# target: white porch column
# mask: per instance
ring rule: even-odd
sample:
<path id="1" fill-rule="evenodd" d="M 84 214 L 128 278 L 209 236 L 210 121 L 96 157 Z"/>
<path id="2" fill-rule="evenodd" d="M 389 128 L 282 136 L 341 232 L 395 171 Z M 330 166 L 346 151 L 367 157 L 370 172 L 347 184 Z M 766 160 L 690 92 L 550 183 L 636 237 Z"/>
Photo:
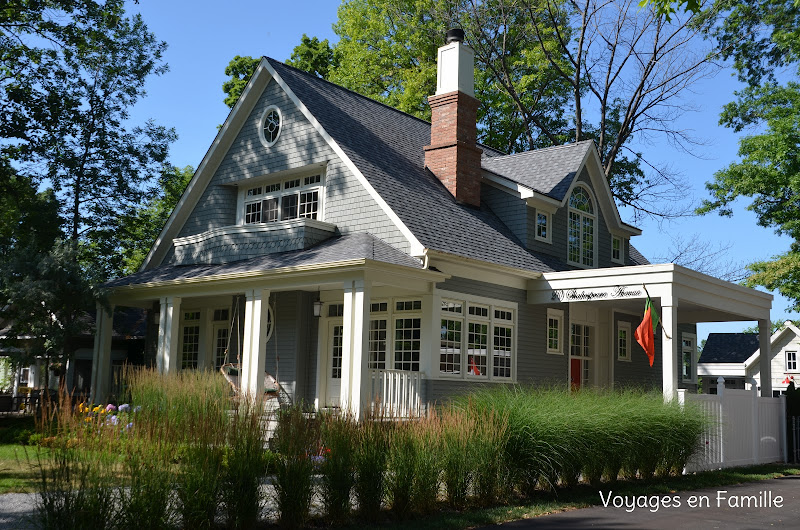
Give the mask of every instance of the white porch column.
<path id="1" fill-rule="evenodd" d="M 678 335 L 677 324 L 678 320 L 677 313 L 677 303 L 671 299 L 662 296 L 662 311 L 661 315 L 662 325 L 662 384 L 664 400 L 667 402 L 671 401 L 675 398 L 678 387 L 678 353 L 680 345 L 680 338 Z"/>
<path id="2" fill-rule="evenodd" d="M 110 306 L 110 311 L 106 311 L 102 304 L 96 303 L 96 329 L 94 339 L 90 402 L 95 403 L 105 400 L 109 391 L 109 386 L 111 375 L 111 346 L 113 331 L 113 318 L 114 306 Z"/>
<path id="3" fill-rule="evenodd" d="M 159 373 L 164 374 L 176 373 L 178 368 L 178 340 L 180 332 L 180 315 L 181 297 L 162 297 L 160 301 L 159 324 L 159 331 L 156 361 L 157 368 Z"/>
<path id="4" fill-rule="evenodd" d="M 264 382 L 266 351 L 266 340 L 268 329 L 268 308 L 270 291 L 265 288 L 245 291 L 245 315 L 242 360 L 240 384 L 242 391 L 254 399 L 260 397 L 264 391 Z"/>
<path id="5" fill-rule="evenodd" d="M 772 397 L 772 393 L 771 354 L 770 350 L 771 340 L 771 323 L 769 319 L 758 319 L 759 335 L 759 342 L 760 352 L 759 363 L 761 390 L 761 397 Z"/>
<path id="6" fill-rule="evenodd" d="M 355 418 L 360 418 L 369 404 L 365 402 L 370 399 L 369 385 L 371 384 L 368 366 L 368 350 L 369 302 L 370 298 L 368 282 L 362 279 L 345 282 L 344 289 L 343 344 L 342 375 L 340 397 L 342 408 L 348 410 Z"/>

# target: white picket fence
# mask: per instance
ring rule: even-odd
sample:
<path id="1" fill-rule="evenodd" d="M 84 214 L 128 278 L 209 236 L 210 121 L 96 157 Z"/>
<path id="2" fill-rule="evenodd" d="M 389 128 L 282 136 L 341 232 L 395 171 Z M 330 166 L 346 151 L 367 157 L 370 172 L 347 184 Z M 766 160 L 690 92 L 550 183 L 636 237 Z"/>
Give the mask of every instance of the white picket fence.
<path id="1" fill-rule="evenodd" d="M 724 389 L 724 378 L 720 377 L 717 384 L 718 391 L 717 395 L 697 394 L 690 394 L 680 389 L 678 396 L 679 401 L 683 403 L 687 401 L 699 405 L 705 416 L 709 420 L 710 426 L 702 441 L 702 446 L 686 467 L 687 472 L 755 464 L 786 461 L 787 452 L 785 427 L 786 408 L 785 395 L 778 398 L 759 397 L 754 384 L 753 390 L 742 390 Z"/>

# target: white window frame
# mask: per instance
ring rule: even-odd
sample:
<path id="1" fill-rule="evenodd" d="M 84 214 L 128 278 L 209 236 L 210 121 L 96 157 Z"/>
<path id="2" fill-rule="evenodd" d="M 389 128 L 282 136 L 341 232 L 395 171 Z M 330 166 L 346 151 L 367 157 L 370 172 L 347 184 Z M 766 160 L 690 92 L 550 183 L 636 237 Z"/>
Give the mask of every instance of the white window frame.
<path id="1" fill-rule="evenodd" d="M 516 382 L 518 307 L 516 303 L 438 290 L 437 294 L 441 295 L 441 303 L 435 308 L 437 319 L 437 335 L 433 349 L 434 353 L 432 377 L 441 379 L 504 382 Z M 440 330 L 442 320 L 461 321 L 460 368 L 459 372 L 441 372 L 441 337 Z M 481 375 L 476 375 L 470 370 L 469 327 L 470 323 L 481 326 L 486 325 L 486 360 Z M 510 377 L 494 376 L 496 356 L 494 343 L 495 332 L 499 328 L 510 328 Z M 442 305 L 447 302 L 461 304 L 462 309 L 461 313 L 443 310 Z M 469 307 L 487 308 L 487 315 L 470 315 Z M 511 313 L 511 320 L 507 320 L 495 315 L 496 311 Z"/>
<path id="2" fill-rule="evenodd" d="M 534 232 L 535 240 L 547 243 L 552 243 L 552 218 L 551 213 L 537 208 L 534 211 L 535 215 Z M 539 217 L 541 214 L 545 219 L 545 228 L 546 232 L 544 237 L 539 235 Z"/>
<path id="3" fill-rule="evenodd" d="M 426 347 L 425 340 L 425 320 L 423 311 L 424 303 L 421 297 L 401 297 L 391 298 L 384 297 L 370 299 L 370 315 L 367 326 L 368 340 L 368 369 L 381 371 L 398 370 L 395 366 L 396 360 L 395 353 L 397 325 L 398 320 L 410 318 L 416 318 L 420 320 L 419 357 L 417 370 L 401 370 L 413 372 L 423 372 L 425 364 L 424 352 Z M 386 326 L 385 351 L 384 368 L 375 367 L 371 357 L 373 350 L 373 341 L 371 335 L 371 326 L 373 321 L 384 321 Z M 399 302 L 419 302 L 419 309 L 398 310 L 395 305 Z M 341 305 L 341 302 L 328 302 L 324 314 L 326 319 L 334 319 L 343 317 L 329 315 L 327 307 Z M 380 304 L 387 304 L 385 309 L 381 308 Z"/>
<path id="4" fill-rule="evenodd" d="M 258 131 L 259 139 L 263 146 L 269 148 L 276 144 L 282 133 L 285 126 L 285 123 L 283 119 L 282 113 L 279 107 L 275 105 L 269 105 L 263 112 L 259 120 Z M 278 132 L 274 139 L 271 141 L 266 137 L 265 130 L 265 122 L 268 116 L 271 111 L 276 111 L 278 115 L 278 119 L 279 123 Z"/>
<path id="5" fill-rule="evenodd" d="M 570 190 L 567 200 L 567 234 L 566 257 L 569 264 L 588 269 L 598 268 L 598 227 L 599 217 L 597 211 L 599 206 L 597 201 L 590 189 L 586 186 L 582 185 L 577 185 Z M 578 239 L 579 243 L 579 260 L 575 261 L 570 258 L 570 222 L 572 214 L 578 215 L 579 227 Z M 592 264 L 586 264 L 583 252 L 583 246 L 586 235 L 584 230 L 585 218 L 592 219 Z M 582 210 L 577 209 L 570 206 L 571 196 L 580 188 L 588 196 L 592 209 L 591 214 Z"/>
<path id="6" fill-rule="evenodd" d="M 612 235 L 611 240 L 611 261 L 620 264 L 624 264 L 624 254 L 625 256 L 624 247 L 624 240 L 621 236 Z M 619 257 L 614 257 L 615 250 L 614 245 L 615 241 L 619 243 Z"/>
<path id="7" fill-rule="evenodd" d="M 688 383 L 697 383 L 697 338 L 695 334 L 691 333 L 681 333 L 680 352 L 680 366 L 679 377 L 681 382 Z M 689 351 L 690 359 L 690 373 L 688 378 L 683 378 L 683 371 L 685 348 L 686 348 L 683 343 L 684 340 L 691 340 L 691 350 Z"/>
<path id="8" fill-rule="evenodd" d="M 257 180 L 241 184 L 238 198 L 237 219 L 237 224 L 242 226 L 270 224 L 307 218 L 322 221 L 324 210 L 325 184 L 325 176 L 324 171 L 320 170 L 285 176 L 279 179 Z M 302 200 L 304 195 L 317 193 L 316 210 L 313 215 L 301 214 L 301 204 L 310 204 Z M 268 221 L 263 220 L 265 212 L 264 206 L 269 199 L 277 202 L 277 213 L 275 219 Z M 295 217 L 284 217 L 284 200 L 289 197 L 295 197 Z M 259 205 L 259 221 L 247 222 L 247 208 L 251 205 Z M 276 185 L 280 188 L 276 190 L 268 190 Z M 294 185 L 298 180 L 300 185 Z M 258 191 L 248 195 L 252 191 Z M 287 187 L 292 183 L 292 187 Z"/>
<path id="9" fill-rule="evenodd" d="M 785 351 L 785 360 L 786 372 L 798 372 L 797 355 L 797 351 Z M 793 359 L 790 359 L 790 353 L 793 357 Z"/>
<path id="10" fill-rule="evenodd" d="M 617 321 L 617 328 L 615 336 L 615 347 L 617 354 L 617 360 L 627 362 L 631 362 L 631 342 L 632 338 L 631 329 L 632 327 L 630 322 L 624 321 Z M 625 344 L 624 349 L 620 343 L 620 332 L 625 332 Z"/>
<path id="11" fill-rule="evenodd" d="M 419 297 L 405 297 L 401 298 L 393 298 L 389 307 L 391 314 L 391 331 L 392 335 L 391 348 L 391 365 L 387 359 L 387 364 L 392 370 L 396 370 L 412 372 L 422 372 L 424 366 L 423 362 L 424 342 L 424 329 L 423 300 Z M 417 370 L 413 369 L 414 360 L 407 361 L 397 358 L 397 325 L 398 321 L 406 319 L 419 319 L 419 333 L 420 331 L 417 365 Z M 402 302 L 419 302 L 419 308 L 403 309 L 397 309 L 397 304 Z M 397 363 L 412 363 L 412 368 L 408 370 L 401 368 L 397 368 Z"/>
<path id="12" fill-rule="evenodd" d="M 564 335 L 564 314 L 563 310 L 549 308 L 547 309 L 546 334 L 546 353 L 551 354 L 564 355 L 564 343 L 563 339 Z M 556 339 L 557 343 L 557 348 L 553 349 L 550 344 L 550 332 L 551 328 L 550 324 L 551 320 L 557 322 L 557 335 Z"/>

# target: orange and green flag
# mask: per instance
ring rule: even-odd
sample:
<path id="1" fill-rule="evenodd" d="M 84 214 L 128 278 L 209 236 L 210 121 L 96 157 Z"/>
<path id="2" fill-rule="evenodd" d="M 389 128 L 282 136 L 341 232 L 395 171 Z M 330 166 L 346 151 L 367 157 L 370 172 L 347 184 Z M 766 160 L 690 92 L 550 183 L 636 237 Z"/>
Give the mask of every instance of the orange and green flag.
<path id="1" fill-rule="evenodd" d="M 650 366 L 653 366 L 655 350 L 655 334 L 659 321 L 659 316 L 649 296 L 646 301 L 643 321 L 640 324 L 635 331 L 635 338 L 645 351 L 649 359 Z"/>

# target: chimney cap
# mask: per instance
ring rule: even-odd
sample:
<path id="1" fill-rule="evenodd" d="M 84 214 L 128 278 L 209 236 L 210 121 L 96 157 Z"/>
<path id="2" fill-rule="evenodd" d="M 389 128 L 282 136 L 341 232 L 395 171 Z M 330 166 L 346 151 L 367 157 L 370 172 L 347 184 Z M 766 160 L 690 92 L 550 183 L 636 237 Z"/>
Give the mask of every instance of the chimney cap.
<path id="1" fill-rule="evenodd" d="M 460 28 L 454 28 L 446 31 L 446 43 L 449 44 L 453 42 L 463 42 L 465 37 L 464 30 Z"/>

